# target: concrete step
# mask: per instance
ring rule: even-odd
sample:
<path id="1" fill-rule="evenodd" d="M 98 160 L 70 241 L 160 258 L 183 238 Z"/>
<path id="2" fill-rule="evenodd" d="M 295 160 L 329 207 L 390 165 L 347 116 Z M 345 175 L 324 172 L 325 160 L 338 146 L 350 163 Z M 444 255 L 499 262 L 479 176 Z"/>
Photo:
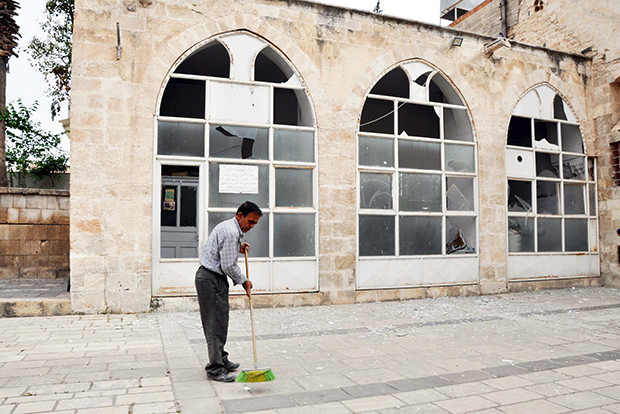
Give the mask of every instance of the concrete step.
<path id="1" fill-rule="evenodd" d="M 67 315 L 72 314 L 71 309 L 71 303 L 69 298 L 65 299 L 46 299 L 12 298 L 0 299 L 0 318 L 5 317 L 20 317 L 43 316 L 50 316 Z"/>
<path id="2" fill-rule="evenodd" d="M 0 282 L 0 317 L 52 316 L 55 315 L 66 315 L 71 314 L 70 294 L 67 290 L 68 286 L 68 280 L 64 279 L 2 279 Z"/>

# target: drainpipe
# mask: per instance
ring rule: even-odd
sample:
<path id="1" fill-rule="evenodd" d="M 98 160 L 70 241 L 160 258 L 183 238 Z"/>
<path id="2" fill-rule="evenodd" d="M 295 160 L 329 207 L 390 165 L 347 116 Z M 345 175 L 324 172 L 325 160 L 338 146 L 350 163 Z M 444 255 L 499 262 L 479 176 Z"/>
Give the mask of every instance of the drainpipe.
<path id="1" fill-rule="evenodd" d="M 501 30 L 504 37 L 508 37 L 507 10 L 507 0 L 501 0 Z"/>

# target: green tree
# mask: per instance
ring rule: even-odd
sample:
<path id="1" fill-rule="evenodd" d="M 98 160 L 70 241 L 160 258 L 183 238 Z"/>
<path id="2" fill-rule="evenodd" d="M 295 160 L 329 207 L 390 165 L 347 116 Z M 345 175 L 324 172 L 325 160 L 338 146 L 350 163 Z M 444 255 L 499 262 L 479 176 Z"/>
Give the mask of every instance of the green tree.
<path id="1" fill-rule="evenodd" d="M 11 0 L 0 0 L 0 112 L 4 110 L 6 103 L 6 76 L 8 69 L 8 64 L 10 56 L 17 56 L 15 50 L 19 36 L 19 27 L 14 20 L 19 6 L 18 2 Z M 0 187 L 4 187 L 8 186 L 6 165 L 5 142 L 5 126 L 4 121 L 0 120 Z"/>
<path id="2" fill-rule="evenodd" d="M 21 173 L 22 179 L 28 174 L 40 180 L 48 176 L 53 178 L 53 173 L 65 171 L 68 159 L 66 155 L 62 154 L 58 148 L 63 134 L 56 134 L 48 132 L 42 129 L 40 123 L 33 120 L 32 115 L 36 110 L 38 105 L 36 101 L 31 108 L 25 107 L 19 98 L 15 106 L 11 103 L 7 105 L 0 117 L 6 124 L 6 160 L 9 170 Z M 22 180 L 21 187 L 26 184 Z"/>
<path id="3" fill-rule="evenodd" d="M 34 37 L 27 46 L 31 59 L 32 66 L 44 75 L 50 86 L 46 92 L 52 98 L 51 109 L 52 119 L 59 114 L 63 102 L 69 102 L 70 94 L 71 68 L 72 37 L 74 18 L 74 0 L 48 0 L 45 7 L 45 20 L 41 25 L 42 30 L 46 34 L 45 38 Z"/>

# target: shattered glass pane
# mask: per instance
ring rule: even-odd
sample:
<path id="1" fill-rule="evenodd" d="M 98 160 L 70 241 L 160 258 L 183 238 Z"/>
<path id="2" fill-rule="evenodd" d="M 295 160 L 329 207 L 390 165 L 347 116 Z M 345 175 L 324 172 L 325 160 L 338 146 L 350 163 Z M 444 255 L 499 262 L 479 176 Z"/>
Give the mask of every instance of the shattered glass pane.
<path id="1" fill-rule="evenodd" d="M 538 251 L 543 252 L 562 251 L 562 219 L 542 218 L 538 218 Z"/>
<path id="2" fill-rule="evenodd" d="M 364 132 L 372 132 L 379 133 L 394 134 L 394 102 L 385 100 L 373 99 L 368 98 L 366 101 L 362 110 L 360 125 L 360 130 Z"/>
<path id="3" fill-rule="evenodd" d="M 175 73 L 225 78 L 229 78 L 230 74 L 230 58 L 227 50 L 219 41 L 214 41 L 205 46 L 193 53 L 182 62 L 175 71 Z"/>
<path id="4" fill-rule="evenodd" d="M 532 183 L 529 181 L 508 180 L 508 211 L 525 212 L 532 212 Z"/>
<path id="5" fill-rule="evenodd" d="M 461 211 L 474 211 L 474 198 L 473 185 L 474 181 L 472 178 L 454 177 L 446 177 L 446 201 L 448 210 Z"/>
<path id="6" fill-rule="evenodd" d="M 360 173 L 360 208 L 379 209 L 392 209 L 392 178 L 391 174 L 368 173 Z"/>
<path id="7" fill-rule="evenodd" d="M 441 212 L 442 208 L 441 191 L 441 175 L 427 174 L 413 174 L 401 173 L 399 176 L 400 185 L 399 192 L 399 207 L 401 211 L 422 211 Z"/>
<path id="8" fill-rule="evenodd" d="M 537 190 L 537 214 L 559 214 L 559 182 L 543 181 L 538 180 L 536 184 Z"/>
<path id="9" fill-rule="evenodd" d="M 205 82 L 201 81 L 185 79 L 171 78 L 168 82 L 162 97 L 160 109 L 160 115 L 165 116 L 205 119 Z"/>
<path id="10" fill-rule="evenodd" d="M 431 82 L 429 88 L 429 95 L 430 101 L 435 102 L 445 103 L 462 106 L 463 104 L 459 96 L 454 89 L 450 83 L 439 73 L 435 73 L 431 79 Z"/>
<path id="11" fill-rule="evenodd" d="M 432 106 L 413 104 L 399 104 L 398 115 L 398 133 L 402 135 L 403 131 L 407 136 L 414 137 L 440 138 L 440 128 L 438 112 L 438 108 Z"/>
<path id="12" fill-rule="evenodd" d="M 559 169 L 559 154 L 536 152 L 536 177 L 553 178 L 560 178 Z"/>
<path id="13" fill-rule="evenodd" d="M 547 150 L 554 151 L 559 151 L 559 145 L 557 133 L 557 123 L 553 122 L 534 120 L 535 139 L 534 146 L 537 149 Z"/>
<path id="14" fill-rule="evenodd" d="M 406 255 L 421 255 L 442 254 L 442 217 L 429 217 L 401 216 L 399 222 L 400 242 L 399 244 L 401 256 Z"/>
<path id="15" fill-rule="evenodd" d="M 401 67 L 397 67 L 388 73 L 379 80 L 371 90 L 370 94 L 383 95 L 396 97 L 409 98 L 409 78 Z"/>
<path id="16" fill-rule="evenodd" d="M 477 243 L 476 232 L 476 221 L 475 217 L 451 217 L 449 215 L 446 219 L 446 254 L 475 254 L 476 252 L 475 248 Z"/>
<path id="17" fill-rule="evenodd" d="M 508 238 L 509 252 L 534 252 L 534 217 L 508 217 Z"/>
<path id="18" fill-rule="evenodd" d="M 303 126 L 312 126 L 312 119 L 310 107 L 307 95 L 304 90 L 278 88 L 274 88 L 273 107 L 273 124 Z"/>
<path id="19" fill-rule="evenodd" d="M 395 254 L 395 216 L 375 216 L 359 215 L 359 252 L 360 256 L 382 256 Z"/>
<path id="20" fill-rule="evenodd" d="M 385 139 L 363 136 L 359 136 L 359 164 L 367 166 L 394 167 L 394 139 Z"/>
<path id="21" fill-rule="evenodd" d="M 585 169 L 586 165 L 585 161 L 585 157 L 580 156 L 576 156 L 564 154 L 563 157 L 563 173 L 564 179 L 577 180 L 585 180 Z"/>
<path id="22" fill-rule="evenodd" d="M 217 158 L 258 159 L 268 159 L 268 152 L 269 130 L 265 128 L 246 127 L 212 124 L 209 130 L 209 156 Z"/>
<path id="23" fill-rule="evenodd" d="M 562 151 L 576 153 L 584 153 L 583 142 L 579 127 L 575 125 L 561 124 L 562 146 Z"/>

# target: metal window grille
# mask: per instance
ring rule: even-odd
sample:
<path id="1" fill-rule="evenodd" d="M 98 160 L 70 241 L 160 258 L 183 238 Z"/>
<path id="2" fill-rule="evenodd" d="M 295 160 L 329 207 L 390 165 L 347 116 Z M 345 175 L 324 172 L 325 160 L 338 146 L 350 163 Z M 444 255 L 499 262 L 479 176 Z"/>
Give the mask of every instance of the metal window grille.
<path id="1" fill-rule="evenodd" d="M 617 186 L 620 186 L 620 141 L 611 144 L 612 164 L 612 171 L 614 184 Z"/>

